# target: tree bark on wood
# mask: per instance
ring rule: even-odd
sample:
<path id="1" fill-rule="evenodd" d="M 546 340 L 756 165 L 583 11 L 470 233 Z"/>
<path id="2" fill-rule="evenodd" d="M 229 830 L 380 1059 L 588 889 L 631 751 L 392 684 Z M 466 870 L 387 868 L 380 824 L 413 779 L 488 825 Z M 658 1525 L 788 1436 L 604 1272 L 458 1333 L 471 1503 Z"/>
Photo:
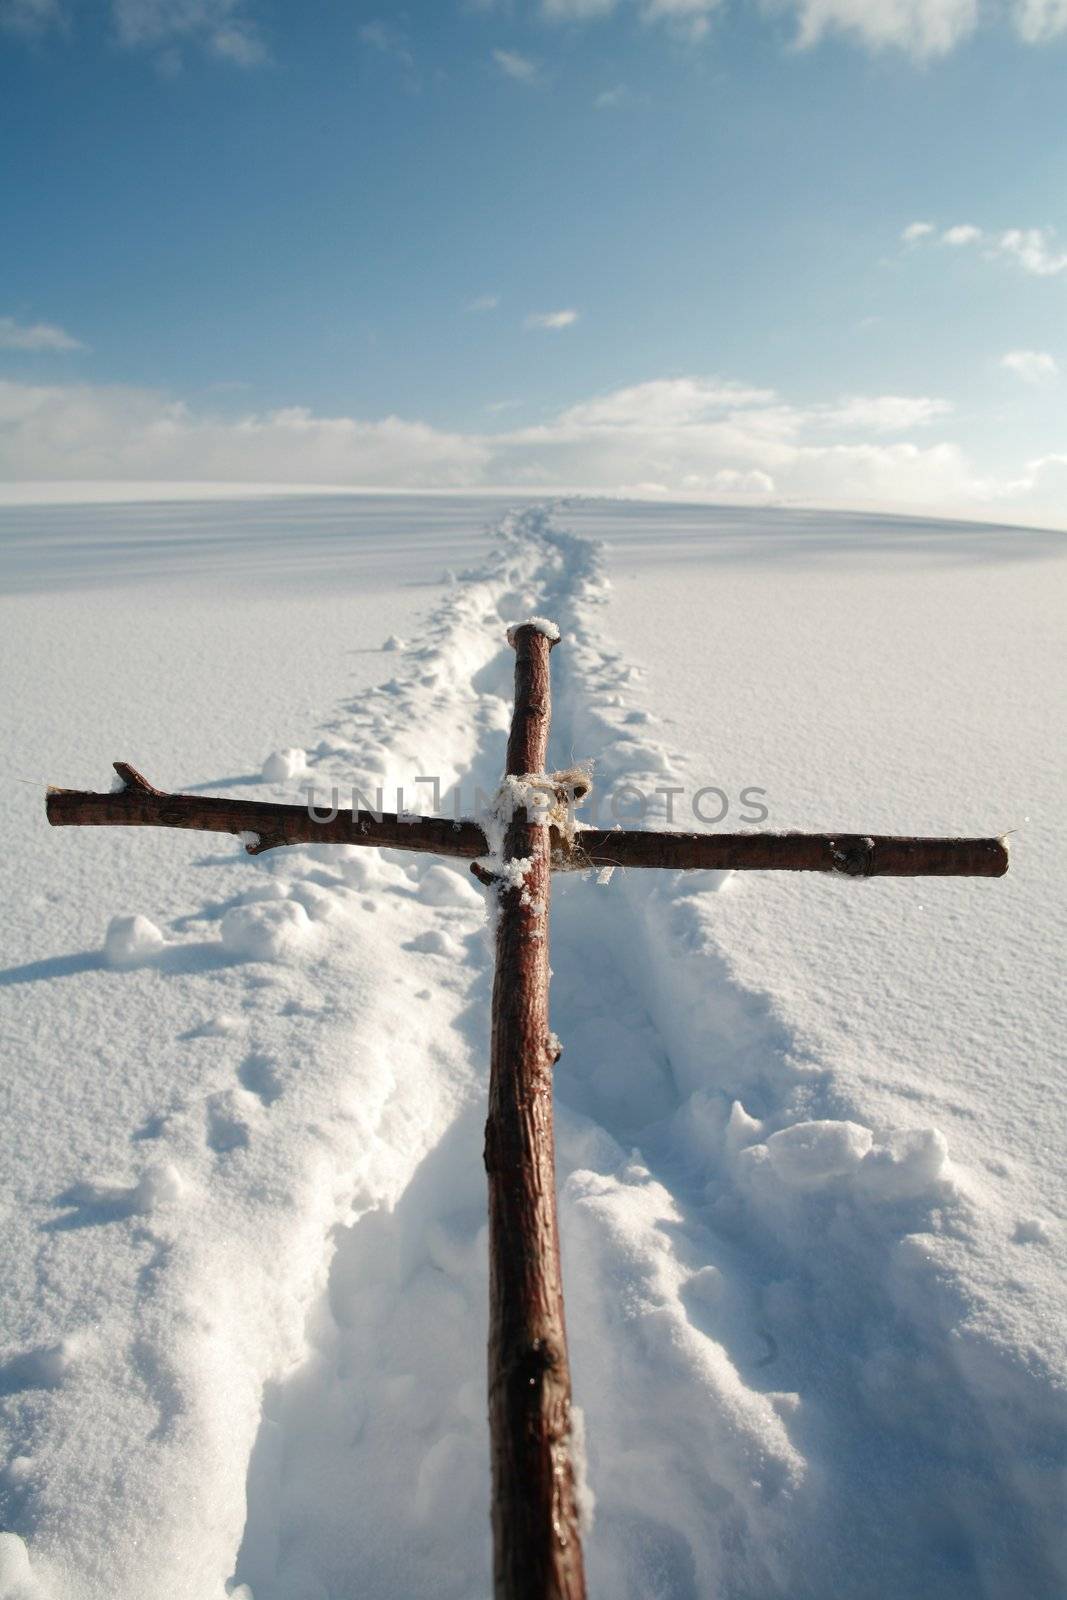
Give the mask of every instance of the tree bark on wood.
<path id="1" fill-rule="evenodd" d="M 610 866 L 634 868 L 813 871 L 858 876 L 1002 876 L 1008 869 L 1008 852 L 1002 838 L 924 838 L 831 833 L 693 833 L 579 828 L 572 845 L 553 828 L 550 838 L 553 871 Z M 247 848 L 253 855 L 288 845 L 330 843 L 401 849 L 471 860 L 488 852 L 483 830 L 473 821 L 342 810 L 333 818 L 312 817 L 307 807 L 160 791 L 126 762 L 113 763 L 126 785 L 120 792 L 104 793 L 50 788 L 45 799 L 48 819 L 53 826 L 150 826 L 258 836 Z"/>
<path id="2" fill-rule="evenodd" d="M 488 1178 L 490 1270 L 489 1395 L 493 1491 L 494 1592 L 497 1600 L 584 1600 L 585 1586 L 571 1450 L 571 1389 L 566 1342 L 556 1203 L 552 1093 L 552 1075 L 559 1048 L 549 1031 L 548 917 L 551 869 L 548 827 L 517 813 L 508 826 L 503 861 L 529 860 L 522 886 L 500 889 L 492 1011 L 491 1071 L 484 1154 Z M 506 774 L 521 776 L 544 771 L 550 716 L 549 639 L 535 627 L 525 624 L 508 634 L 516 650 L 515 710 L 507 752 Z"/>

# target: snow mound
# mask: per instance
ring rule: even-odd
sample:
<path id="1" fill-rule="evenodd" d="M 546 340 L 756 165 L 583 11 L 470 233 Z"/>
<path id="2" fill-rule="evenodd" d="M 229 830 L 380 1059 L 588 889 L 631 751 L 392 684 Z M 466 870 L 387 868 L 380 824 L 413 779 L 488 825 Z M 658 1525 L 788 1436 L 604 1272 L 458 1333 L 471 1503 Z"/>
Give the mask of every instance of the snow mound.
<path id="1" fill-rule="evenodd" d="M 850 1121 L 819 1120 L 798 1123 L 771 1136 L 765 1144 L 766 1156 L 774 1172 L 783 1183 L 798 1189 L 816 1188 L 831 1180 L 854 1172 L 870 1150 L 873 1135 L 869 1129 Z"/>
<path id="2" fill-rule="evenodd" d="M 274 751 L 264 760 L 262 768 L 262 777 L 264 781 L 272 783 L 281 783 L 300 775 L 307 770 L 307 757 L 304 749 L 297 747 L 286 747 Z"/>
<path id="3" fill-rule="evenodd" d="M 241 1032 L 246 1025 L 241 1017 L 229 1012 L 221 1012 L 204 1020 L 199 1026 L 190 1033 L 189 1037 L 218 1038 L 225 1038 Z"/>
<path id="4" fill-rule="evenodd" d="M 138 1214 L 150 1215 L 163 1205 L 177 1201 L 183 1194 L 184 1184 L 180 1174 L 172 1163 L 158 1163 L 145 1169 L 132 1193 L 132 1204 Z"/>
<path id="5" fill-rule="evenodd" d="M 399 652 L 406 648 L 405 641 L 397 635 L 393 633 L 385 642 L 382 647 L 383 651 L 390 652 Z"/>
<path id="6" fill-rule="evenodd" d="M 420 894 L 423 901 L 437 907 L 454 907 L 480 911 L 484 900 L 468 874 L 463 874 L 441 864 L 435 864 L 423 874 L 420 883 Z"/>
<path id="7" fill-rule="evenodd" d="M 163 949 L 165 942 L 162 932 L 156 925 L 142 914 L 114 916 L 109 923 L 104 944 L 104 957 L 107 964 L 118 969 L 135 967 L 149 962 Z"/>
<path id="8" fill-rule="evenodd" d="M 848 1183 L 857 1197 L 888 1202 L 922 1197 L 949 1178 L 950 1166 L 947 1140 L 937 1128 L 895 1129 L 876 1139 L 871 1129 L 853 1121 L 830 1120 L 800 1121 L 770 1136 L 764 1144 L 747 1144 L 740 1153 L 751 1174 L 770 1173 L 786 1190 L 813 1191 Z M 727 1149 L 735 1148 L 743 1125 L 747 1134 L 751 1129 L 751 1119 L 735 1104 L 726 1132 Z"/>
<path id="9" fill-rule="evenodd" d="M 887 1200 L 913 1198 L 923 1194 L 946 1176 L 949 1160 L 947 1139 L 939 1130 L 933 1127 L 915 1130 L 895 1130 L 867 1151 L 857 1173 L 857 1182 L 861 1188 L 876 1196 Z"/>
<path id="10" fill-rule="evenodd" d="M 3 1531 L 0 1535 L 0 1600 L 20 1600 L 31 1593 L 32 1577 L 28 1552 L 25 1543 L 17 1534 Z"/>
<path id="11" fill-rule="evenodd" d="M 1021 1219 L 1017 1222 L 1013 1237 L 1016 1243 L 1040 1243 L 1045 1244 L 1051 1242 L 1051 1231 L 1048 1224 L 1043 1219 L 1031 1217 Z"/>
<path id="12" fill-rule="evenodd" d="M 312 935 L 312 925 L 304 905 L 288 900 L 268 900 L 232 907 L 222 919 L 221 936 L 224 948 L 233 956 L 250 960 L 273 961 L 284 960 L 299 953 Z"/>
<path id="13" fill-rule="evenodd" d="M 438 929 L 430 929 L 415 936 L 404 945 L 405 949 L 415 953 L 441 956 L 453 961 L 462 960 L 462 949 L 448 934 Z"/>

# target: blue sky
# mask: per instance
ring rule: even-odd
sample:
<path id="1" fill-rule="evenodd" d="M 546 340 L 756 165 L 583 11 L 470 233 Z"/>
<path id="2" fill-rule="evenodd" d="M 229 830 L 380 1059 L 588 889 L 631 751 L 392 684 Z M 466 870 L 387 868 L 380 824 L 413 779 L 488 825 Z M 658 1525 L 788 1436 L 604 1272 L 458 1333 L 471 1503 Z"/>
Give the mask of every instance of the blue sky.
<path id="1" fill-rule="evenodd" d="M 0 0 L 0 89 L 6 242 L 0 280 L 0 473 L 7 479 L 177 479 L 473 486 L 501 483 L 717 497 L 907 504 L 1056 517 L 1067 500 L 1067 122 L 1067 0 L 747 0 L 436 0 L 400 7 L 350 0 Z"/>

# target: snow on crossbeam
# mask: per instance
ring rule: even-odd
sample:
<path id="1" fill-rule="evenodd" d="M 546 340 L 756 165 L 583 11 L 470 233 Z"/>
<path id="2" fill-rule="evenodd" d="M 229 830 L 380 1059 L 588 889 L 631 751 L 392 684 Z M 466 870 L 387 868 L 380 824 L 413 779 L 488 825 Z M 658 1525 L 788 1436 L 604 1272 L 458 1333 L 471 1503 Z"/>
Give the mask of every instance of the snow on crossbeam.
<path id="1" fill-rule="evenodd" d="M 579 829 L 571 842 L 556 827 L 549 830 L 553 871 L 613 867 L 683 870 L 777 870 L 833 873 L 853 877 L 912 876 L 1002 876 L 1008 869 L 1008 849 L 1002 838 L 934 838 L 827 833 L 699 833 Z M 486 835 L 475 821 L 342 810 L 328 820 L 312 817 L 306 805 L 287 805 L 190 794 L 169 794 L 153 786 L 129 763 L 113 763 L 124 787 L 109 793 L 49 788 L 46 799 L 47 818 L 53 826 L 150 826 L 257 836 L 245 849 L 254 855 L 289 845 L 333 843 L 408 850 L 473 861 L 490 851 Z"/>

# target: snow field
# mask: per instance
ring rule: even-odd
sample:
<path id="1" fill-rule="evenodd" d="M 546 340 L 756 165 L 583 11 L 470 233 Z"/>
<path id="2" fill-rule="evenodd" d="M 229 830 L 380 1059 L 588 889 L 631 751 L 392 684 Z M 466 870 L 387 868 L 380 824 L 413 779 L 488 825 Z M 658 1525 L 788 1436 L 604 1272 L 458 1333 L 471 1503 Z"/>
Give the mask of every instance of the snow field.
<path id="1" fill-rule="evenodd" d="M 488 1594 L 485 1197 L 480 1155 L 491 969 L 482 896 L 463 867 L 396 853 L 320 846 L 247 858 L 237 840 L 181 841 L 205 867 L 203 904 L 164 915 L 165 895 L 116 902 L 102 949 L 18 979 L 10 994 L 36 987 L 40 1034 L 19 1023 L 20 1127 L 50 1170 L 75 1151 L 84 1171 L 30 1208 L 38 1223 L 9 1278 L 20 1331 L 0 1359 L 4 1451 L 0 1597 L 307 1600 Z M 777 904 L 756 877 L 636 873 L 554 880 L 553 1025 L 566 1046 L 557 1074 L 561 1223 L 575 1393 L 586 1423 L 591 1592 L 625 1597 L 974 1596 L 1056 1595 L 1062 1580 L 1063 1401 L 1045 1330 L 1011 1281 L 990 1286 L 991 1218 L 1020 1263 L 1046 1257 L 1058 1229 L 1029 1211 L 1011 1228 L 946 1134 L 942 1076 L 904 1102 L 864 1091 L 847 1032 L 814 1025 L 773 969 L 739 978 L 738 909 Z M 564 528 L 604 513 L 532 506 L 498 521 L 489 554 L 456 576 L 427 618 L 399 620 L 394 676 L 360 690 L 300 736 L 308 771 L 264 769 L 255 793 L 296 799 L 304 782 L 370 792 L 426 774 L 492 791 L 503 763 L 514 659 L 502 636 L 507 618 L 541 611 L 559 621 L 551 766 L 596 756 L 596 784 L 670 782 L 685 764 L 670 705 L 650 709 L 638 661 L 649 636 L 612 643 L 607 553 Z M 74 1072 L 109 1084 L 96 1112 L 113 1164 L 95 1170 L 80 1118 L 63 1125 L 62 1088 Z M 883 884 L 814 886 L 809 924 L 825 945 L 851 895 L 884 896 Z M 878 988 L 858 923 L 858 988 Z"/>

